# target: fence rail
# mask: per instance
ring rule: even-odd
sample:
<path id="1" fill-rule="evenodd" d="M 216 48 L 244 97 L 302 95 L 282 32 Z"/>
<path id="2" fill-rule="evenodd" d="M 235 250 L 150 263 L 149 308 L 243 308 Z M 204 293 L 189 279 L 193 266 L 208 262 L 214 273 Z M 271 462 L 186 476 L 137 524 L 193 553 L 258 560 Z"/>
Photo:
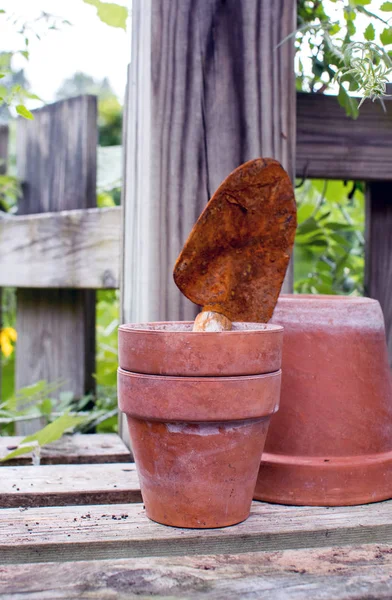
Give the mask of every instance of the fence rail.
<path id="1" fill-rule="evenodd" d="M 6 286 L 24 288 L 76 288 L 107 289 L 119 287 L 121 222 L 121 207 L 99 208 L 53 212 L 35 215 L 10 217 L 0 220 L 0 255 L 2 259 L 0 271 L 0 286 Z"/>

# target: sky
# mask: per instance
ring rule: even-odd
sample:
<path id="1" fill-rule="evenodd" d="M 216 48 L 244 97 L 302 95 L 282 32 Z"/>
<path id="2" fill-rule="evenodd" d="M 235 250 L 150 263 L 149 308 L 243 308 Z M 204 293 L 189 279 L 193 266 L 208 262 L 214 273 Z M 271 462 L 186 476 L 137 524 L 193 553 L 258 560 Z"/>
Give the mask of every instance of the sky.
<path id="1" fill-rule="evenodd" d="M 23 67 L 31 86 L 31 90 L 46 102 L 54 101 L 57 90 L 64 79 L 71 76 L 77 71 L 82 71 L 98 79 L 108 77 L 111 85 L 119 99 L 122 103 L 125 91 L 127 68 L 130 58 L 131 47 L 130 40 L 130 23 L 128 23 L 127 31 L 107 26 L 98 19 L 95 7 L 86 4 L 81 0 L 2 0 L 1 5 L 7 12 L 21 18 L 23 22 L 35 19 L 44 11 L 70 21 L 71 25 L 63 25 L 60 31 L 49 31 L 39 40 L 32 36 L 29 44 L 30 54 L 29 62 L 20 56 L 14 64 L 18 69 Z M 5 18 L 0 16 L 0 51 L 20 48 L 22 38 L 14 33 L 15 27 L 6 22 Z M 116 0 L 116 3 L 129 7 L 131 0 Z"/>

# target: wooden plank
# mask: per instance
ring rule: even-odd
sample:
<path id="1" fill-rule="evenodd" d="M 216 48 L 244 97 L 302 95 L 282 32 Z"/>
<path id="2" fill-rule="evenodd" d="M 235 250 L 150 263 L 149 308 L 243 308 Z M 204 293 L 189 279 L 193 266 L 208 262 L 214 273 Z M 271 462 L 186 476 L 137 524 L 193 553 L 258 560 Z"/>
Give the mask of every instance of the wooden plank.
<path id="1" fill-rule="evenodd" d="M 71 464 L 36 466 L 10 466 L 1 468 L 0 491 L 0 507 L 41 506 L 55 506 L 131 502 L 141 502 L 141 495 L 135 464 L 114 463 L 112 464 Z"/>
<path id="2" fill-rule="evenodd" d="M 365 294 L 379 301 L 384 315 L 386 335 L 390 363 L 392 367 L 392 300 L 391 296 L 392 276 L 392 184 L 389 180 L 370 183 L 367 190 L 366 225 L 365 276 Z"/>
<path id="3" fill-rule="evenodd" d="M 129 164 L 127 152 L 128 151 L 128 134 L 129 112 L 129 87 L 131 79 L 131 66 L 129 63 L 127 71 L 127 78 L 122 127 L 123 166 L 121 197 L 121 202 L 124 212 L 129 205 L 124 201 L 127 195 L 127 171 Z M 120 436 L 128 448 L 131 449 L 131 442 L 126 415 L 119 410 L 118 417 L 118 431 Z M 125 267 L 128 262 L 128 255 L 125 261 L 124 243 L 125 239 L 130 244 L 130 241 L 125 234 L 125 218 L 122 221 L 120 262 L 121 260 L 121 281 L 124 281 L 125 276 L 128 282 L 128 275 L 125 275 Z M 124 293 L 120 293 L 120 319 L 121 323 L 126 322 L 126 317 L 124 311 Z"/>
<path id="4" fill-rule="evenodd" d="M 149 597 L 198 599 L 211 598 L 218 600 L 244 599 L 287 600 L 324 600 L 329 597 L 338 600 L 361 600 L 392 598 L 392 546 L 372 544 L 352 547 L 341 547 L 249 553 L 225 556 L 188 556 L 164 558 L 149 558 L 40 564 L 38 577 L 36 565 L 12 565 L 0 568 L 0 591 L 7 600 L 37 599 L 42 600 L 51 600 L 88 598 L 97 600 L 145 598 Z"/>
<path id="5" fill-rule="evenodd" d="M 8 125 L 1 124 L 0 127 L 0 174 L 5 174 L 7 171 L 8 152 L 9 134 L 9 129 Z"/>
<path id="6" fill-rule="evenodd" d="M 196 308 L 180 294 L 173 281 L 172 272 L 176 258 L 190 230 L 211 195 L 226 176 L 242 162 L 260 155 L 275 156 L 290 172 L 294 172 L 295 118 L 294 38 L 278 47 L 279 42 L 296 29 L 296 0 L 242 0 L 170 0 L 134 0 L 132 10 L 132 57 L 128 100 L 128 132 L 126 146 L 126 172 L 123 304 L 125 321 L 172 320 L 194 318 Z"/>
<path id="7" fill-rule="evenodd" d="M 95 207 L 96 202 L 97 102 L 94 96 L 80 96 L 46 106 L 34 112 L 34 121 L 19 119 L 17 130 L 17 160 L 18 174 L 23 183 L 23 196 L 19 205 L 19 214 L 29 214 Z M 91 290 L 48 290 L 18 289 L 17 329 L 20 333 L 16 353 L 16 387 L 20 388 L 44 379 L 49 382 L 65 381 L 63 389 L 71 390 L 77 398 L 94 389 L 95 355 L 95 292 Z M 19 424 L 16 433 L 23 435 L 43 425 L 38 421 Z"/>
<path id="8" fill-rule="evenodd" d="M 8 153 L 9 130 L 8 125 L 0 125 L 0 175 L 4 175 L 7 171 Z M 0 285 L 0 332 L 3 326 L 2 307 L 2 295 L 1 282 Z M 0 400 L 1 402 L 2 390 L 2 369 L 1 365 L 2 359 L 2 354 L 0 349 Z M 2 214 L 0 211 L 0 225 L 1 223 L 1 218 Z M 0 256 L 2 256 L 1 252 Z M 0 210 L 1 212 L 1 205 Z"/>
<path id="9" fill-rule="evenodd" d="M 60 439 L 42 448 L 40 454 L 40 465 L 55 464 L 118 463 L 133 462 L 132 456 L 122 440 L 117 434 L 77 434 L 75 435 L 65 435 Z M 8 436 L 4 437 L 0 437 L 0 459 L 7 455 L 11 450 L 17 448 L 23 438 L 20 436 Z M 0 464 L 0 466 L 10 466 L 31 465 L 31 455 L 20 456 Z"/>
<path id="10" fill-rule="evenodd" d="M 297 93 L 297 125 L 296 170 L 297 177 L 336 179 L 381 180 L 392 181 L 392 148 L 390 141 L 392 134 L 392 102 L 385 98 L 386 113 L 379 102 L 366 101 L 362 106 L 357 121 L 347 116 L 337 101 L 336 97 L 319 94 Z"/>
<path id="11" fill-rule="evenodd" d="M 22 288 L 89 288 L 94 289 L 119 287 L 121 221 L 121 207 L 75 210 L 14 217 L 0 222 L 0 254 L 2 258 L 0 266 L 0 285 Z"/>
<path id="12" fill-rule="evenodd" d="M 3 564 L 33 562 L 57 562 L 102 559 L 131 558 L 147 556 L 178 556 L 200 554 L 226 554 L 306 548 L 319 548 L 337 545 L 348 545 L 368 543 L 392 544 L 392 502 L 387 502 L 358 507 L 326 508 L 314 507 L 288 507 L 254 502 L 248 520 L 234 527 L 205 530 L 167 527 L 148 520 L 142 504 L 121 504 L 4 509 L 0 514 L 0 553 Z M 24 471 L 29 467 L 18 467 Z M 119 476 L 118 483 L 124 478 Z"/>

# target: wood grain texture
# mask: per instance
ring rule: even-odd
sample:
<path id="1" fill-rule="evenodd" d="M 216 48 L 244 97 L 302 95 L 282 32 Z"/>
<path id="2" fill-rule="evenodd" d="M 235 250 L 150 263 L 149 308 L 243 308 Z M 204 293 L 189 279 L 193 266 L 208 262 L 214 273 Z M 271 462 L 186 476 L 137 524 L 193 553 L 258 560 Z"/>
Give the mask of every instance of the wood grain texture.
<path id="1" fill-rule="evenodd" d="M 194 319 L 196 308 L 182 297 L 172 281 L 172 269 L 184 241 L 212 193 L 232 170 L 247 160 L 261 156 L 277 158 L 291 174 L 294 170 L 295 128 L 295 90 L 292 39 L 278 48 L 278 44 L 295 29 L 296 0 L 226 0 L 172 0 L 168 3 L 157 0 L 138 0 L 133 3 L 132 61 L 128 99 L 128 129 L 126 157 L 124 300 L 124 319 L 129 322 Z"/>
<path id="2" fill-rule="evenodd" d="M 297 134 L 296 157 L 296 174 L 298 178 L 355 179 L 372 181 L 377 180 L 392 180 L 391 162 L 392 158 L 392 148 L 390 142 L 392 134 L 392 101 L 385 99 L 386 112 L 384 112 L 381 103 L 367 100 L 362 106 L 357 120 L 347 117 L 343 108 L 341 108 L 336 98 L 330 95 L 297 93 Z"/>
<path id="3" fill-rule="evenodd" d="M 119 287 L 121 220 L 121 207 L 64 211 L 40 215 L 18 216 L 0 222 L 0 254 L 2 258 L 0 266 L 0 285 L 22 288 L 78 288 L 107 289 Z"/>
<path id="4" fill-rule="evenodd" d="M 366 238 L 365 261 L 365 294 L 379 301 L 384 315 L 386 336 L 390 363 L 392 367 L 392 299 L 391 295 L 392 277 L 392 181 L 381 181 L 368 184 L 366 202 Z"/>
<path id="5" fill-rule="evenodd" d="M 200 554 L 228 554 L 306 548 L 319 548 L 337 545 L 348 545 L 368 543 L 392 544 L 392 520 L 391 501 L 366 506 L 334 508 L 277 506 L 253 502 L 249 519 L 236 526 L 218 529 L 201 530 L 166 527 L 148 520 L 142 505 L 137 503 L 79 506 L 62 506 L 20 509 L 4 509 L 0 514 L 0 553 L 3 564 L 33 562 L 58 562 L 100 559 L 130 558 L 148 556 L 182 556 Z M 102 479 L 108 466 L 103 466 Z M 19 467 L 25 473 L 29 467 Z"/>
<path id="6" fill-rule="evenodd" d="M 121 439 L 117 434 L 77 434 L 75 435 L 65 435 L 60 439 L 42 448 L 40 454 L 40 459 L 41 465 L 54 464 L 66 464 L 107 463 L 132 462 L 133 459 L 129 451 Z M 0 459 L 6 456 L 11 450 L 16 448 L 23 438 L 20 436 L 6 436 L 0 438 Z M 20 456 L 5 462 L 0 463 L 0 466 L 32 465 L 31 454 L 24 456 Z"/>
<path id="7" fill-rule="evenodd" d="M 49 600 L 78 599 L 101 600 L 126 600 L 136 598 L 173 598 L 228 600 L 235 599 L 256 600 L 324 600 L 328 599 L 341 600 L 362 600 L 392 598 L 392 545 L 369 544 L 359 546 L 249 553 L 226 556 L 216 555 L 161 558 L 150 558 L 41 564 L 37 573 L 37 565 L 12 565 L 0 568 L 0 591 L 7 600 Z"/>
<path id="8" fill-rule="evenodd" d="M 129 89 L 131 78 L 131 66 L 129 63 L 127 71 L 127 80 L 125 94 L 124 109 L 122 125 L 123 168 L 121 196 L 121 201 L 123 214 L 133 210 L 131 204 L 124 201 L 127 195 L 127 175 L 129 171 L 129 162 L 128 158 L 129 148 L 128 140 L 129 134 L 129 103 L 130 93 Z M 122 219 L 121 240 L 120 265 L 121 280 L 120 307 L 120 320 L 122 324 L 126 322 L 126 311 L 124 311 L 124 299 L 129 303 L 131 290 L 130 286 L 131 279 L 128 273 L 125 273 L 126 268 L 130 267 L 128 261 L 129 257 L 129 253 L 124 251 L 125 245 L 129 248 L 133 241 L 126 232 L 129 228 L 129 222 L 124 218 Z M 118 419 L 118 431 L 120 436 L 128 448 L 131 448 L 131 444 L 126 415 L 119 410 Z M 130 179 L 128 185 L 132 185 Z"/>
<path id="9" fill-rule="evenodd" d="M 0 175 L 5 174 L 7 170 L 8 154 L 9 129 L 7 125 L 1 125 L 0 128 Z M 2 295 L 1 282 L 0 285 L 0 332 L 3 326 L 2 313 Z M 1 402 L 2 388 L 2 367 L 1 369 L 2 354 L 0 350 L 0 400 Z M 0 214 L 0 220 L 1 218 L 1 212 Z M 0 208 L 1 211 L 1 205 Z M 1 225 L 1 219 L 0 222 Z"/>
<path id="10" fill-rule="evenodd" d="M 18 120 L 17 135 L 17 161 L 18 175 L 22 181 L 23 195 L 18 207 L 18 214 L 31 214 L 92 207 L 96 206 L 96 177 L 97 113 L 96 98 L 92 96 L 82 96 L 52 104 L 34 112 L 34 121 Z M 16 387 L 20 388 L 43 379 L 49 382 L 66 380 L 66 389 L 72 391 L 77 398 L 94 389 L 95 353 L 95 292 L 91 290 L 50 290 L 18 289 L 17 328 L 19 335 L 16 356 Z M 17 433 L 25 434 L 40 427 L 40 422 L 19 425 Z"/>
<path id="11" fill-rule="evenodd" d="M 0 125 L 0 174 L 4 174 L 7 172 L 8 152 L 9 134 L 9 130 L 8 125 Z"/>
<path id="12" fill-rule="evenodd" d="M 120 503 L 125 502 L 141 502 L 141 496 L 139 483 L 134 464 L 114 463 L 112 464 L 92 464 L 28 466 L 11 466 L 1 468 L 0 491 L 0 507 L 39 506 L 55 506 Z"/>

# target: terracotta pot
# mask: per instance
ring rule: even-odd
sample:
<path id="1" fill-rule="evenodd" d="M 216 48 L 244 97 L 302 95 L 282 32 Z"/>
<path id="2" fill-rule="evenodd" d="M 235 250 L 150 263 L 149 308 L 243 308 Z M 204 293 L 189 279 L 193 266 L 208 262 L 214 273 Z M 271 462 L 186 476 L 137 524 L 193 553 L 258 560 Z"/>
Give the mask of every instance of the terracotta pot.
<path id="1" fill-rule="evenodd" d="M 142 369 L 141 356 L 145 358 L 145 367 L 150 373 L 153 367 L 160 373 L 170 370 L 181 371 L 175 363 L 174 347 L 182 364 L 184 353 L 192 357 L 192 366 L 184 363 L 184 376 L 154 375 L 132 372 L 119 368 L 118 375 L 119 409 L 126 413 L 135 460 L 139 475 L 142 494 L 148 518 L 161 523 L 180 527 L 205 528 L 229 526 L 242 521 L 248 517 L 263 448 L 271 415 L 278 409 L 280 390 L 280 351 L 282 340 L 282 327 L 254 325 L 257 331 L 252 331 L 248 325 L 229 332 L 190 332 L 188 323 L 158 324 L 123 326 L 119 329 L 120 363 L 132 369 L 137 366 Z M 278 369 L 268 374 L 237 376 L 224 376 L 239 371 L 244 363 L 243 355 L 238 353 L 238 346 L 244 348 L 245 340 L 250 338 L 252 347 L 257 345 L 253 334 L 259 337 L 260 361 L 266 346 L 271 345 Z M 203 370 L 222 374 L 218 377 L 207 376 Z M 188 376 L 195 370 L 200 376 Z M 240 366 L 233 364 L 238 356 Z M 200 365 L 195 354 L 199 353 Z"/>
<path id="2" fill-rule="evenodd" d="M 225 332 L 224 344 L 220 334 L 212 332 L 192 332 L 193 322 L 162 322 L 160 323 L 134 324 L 121 325 L 119 329 L 119 366 L 123 369 L 139 373 L 181 376 L 229 376 L 263 374 L 280 370 L 283 339 L 282 327 L 255 323 L 233 323 L 233 331 Z"/>
<path id="3" fill-rule="evenodd" d="M 280 413 L 272 418 L 255 492 L 256 499 L 285 504 L 314 505 L 352 505 L 378 501 L 392 497 L 392 391 L 382 312 L 377 301 L 365 298 L 326 296 L 305 296 L 287 295 L 280 298 L 271 322 L 282 324 L 285 329 L 282 369 L 283 373 Z"/>

